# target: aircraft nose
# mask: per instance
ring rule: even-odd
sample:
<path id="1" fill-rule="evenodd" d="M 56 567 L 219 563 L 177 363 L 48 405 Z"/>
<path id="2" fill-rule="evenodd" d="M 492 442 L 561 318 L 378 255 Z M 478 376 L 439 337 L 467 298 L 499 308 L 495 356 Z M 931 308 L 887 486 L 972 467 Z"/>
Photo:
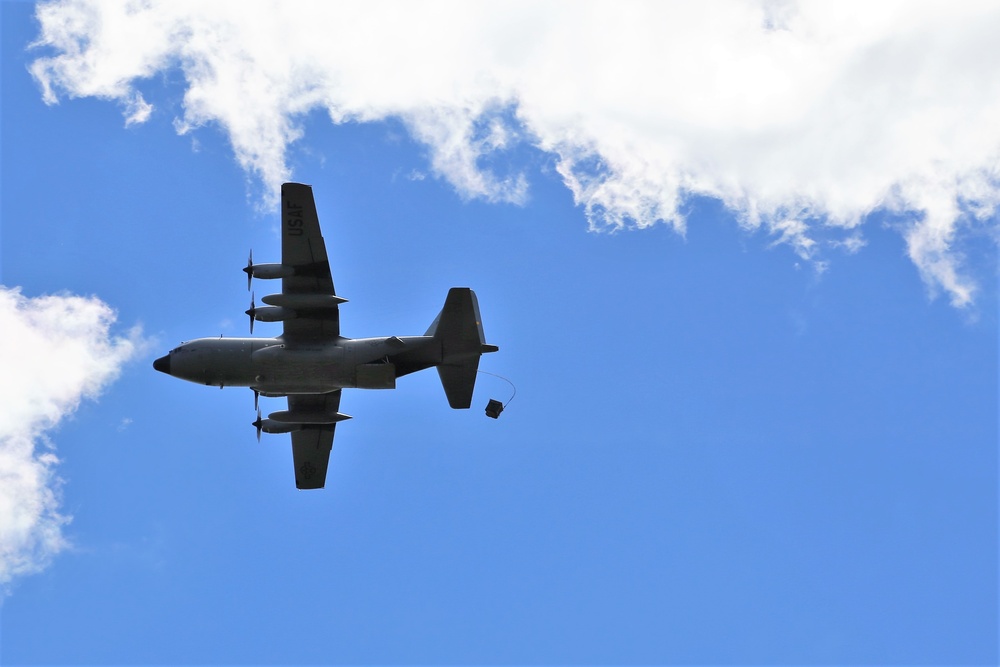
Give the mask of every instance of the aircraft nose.
<path id="1" fill-rule="evenodd" d="M 170 373 L 170 356 L 169 354 L 162 357 L 158 358 L 153 362 L 153 366 L 155 370 L 162 372 L 169 375 Z"/>

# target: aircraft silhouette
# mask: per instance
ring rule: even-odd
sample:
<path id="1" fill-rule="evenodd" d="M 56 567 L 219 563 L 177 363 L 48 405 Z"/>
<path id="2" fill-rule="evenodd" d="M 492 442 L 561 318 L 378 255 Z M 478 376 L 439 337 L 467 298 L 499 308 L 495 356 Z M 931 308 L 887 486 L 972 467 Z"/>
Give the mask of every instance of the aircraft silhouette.
<path id="1" fill-rule="evenodd" d="M 458 287 L 449 290 L 444 306 L 424 335 L 352 339 L 340 335 L 339 305 L 347 300 L 336 295 L 311 187 L 296 183 L 284 183 L 281 190 L 282 254 L 279 264 L 253 264 L 252 251 L 246 269 L 249 290 L 252 279 L 282 279 L 282 292 L 261 298 L 265 306 L 257 307 L 253 296 L 248 314 L 252 335 L 254 321 L 283 322 L 283 334 L 273 338 L 201 338 L 184 343 L 154 361 L 153 369 L 181 379 L 211 386 L 241 386 L 253 389 L 257 419 L 254 423 L 259 441 L 261 433 L 291 433 L 296 486 L 301 490 L 324 487 L 336 424 L 352 417 L 339 412 L 342 388 L 394 389 L 398 377 L 436 366 L 450 406 L 458 410 L 470 407 L 481 354 L 498 351 L 498 346 L 486 344 L 476 295 L 470 288 Z M 287 397 L 288 408 L 261 418 L 257 396 Z"/>

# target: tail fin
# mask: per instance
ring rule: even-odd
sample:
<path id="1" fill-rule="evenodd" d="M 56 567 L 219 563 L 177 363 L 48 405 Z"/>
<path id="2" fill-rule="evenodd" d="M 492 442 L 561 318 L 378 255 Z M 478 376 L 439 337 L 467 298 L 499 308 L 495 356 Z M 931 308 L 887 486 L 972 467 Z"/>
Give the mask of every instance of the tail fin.
<path id="1" fill-rule="evenodd" d="M 462 409 L 470 407 L 481 353 L 497 351 L 496 346 L 486 345 L 477 298 L 470 288 L 452 288 L 449 292 L 443 308 L 425 335 L 432 336 L 440 342 L 442 354 L 441 361 L 437 369 L 451 408 Z"/>

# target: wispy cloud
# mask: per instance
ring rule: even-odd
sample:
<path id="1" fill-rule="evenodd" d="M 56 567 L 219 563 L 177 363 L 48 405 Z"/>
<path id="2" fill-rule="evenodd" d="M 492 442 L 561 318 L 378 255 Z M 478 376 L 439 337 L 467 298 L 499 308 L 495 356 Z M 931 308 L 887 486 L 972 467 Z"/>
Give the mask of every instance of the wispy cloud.
<path id="1" fill-rule="evenodd" d="M 146 102 L 141 93 L 136 92 L 126 101 L 124 114 L 126 127 L 136 124 L 142 124 L 148 120 L 153 110 L 153 105 Z"/>
<path id="2" fill-rule="evenodd" d="M 83 398 L 96 398 L 118 375 L 123 364 L 135 355 L 143 343 L 140 331 L 134 328 L 124 336 L 112 336 L 109 330 L 115 319 L 114 312 L 97 298 L 61 295 L 27 298 L 16 288 L 0 287 L 0 363 L 5 379 L 0 385 L 0 586 L 6 586 L 16 577 L 41 570 L 67 545 L 61 529 L 71 520 L 60 508 L 60 480 L 55 469 L 59 461 L 47 434 L 76 409 Z"/>
<path id="3" fill-rule="evenodd" d="M 957 247 L 972 226 L 995 223 L 1000 186 L 1000 40 L 995 39 L 1000 12 L 997 3 L 843 2 L 586 2 L 422 3 L 227 2 L 59 0 L 39 6 L 40 44 L 51 51 L 30 66 L 48 103 L 62 96 L 92 96 L 119 100 L 134 124 L 149 114 L 131 112 L 138 87 L 157 72 L 179 67 L 186 81 L 179 132 L 212 123 L 228 134 L 239 163 L 273 193 L 289 175 L 287 147 L 302 137 L 304 116 L 323 108 L 334 123 L 399 118 L 429 150 L 431 169 L 465 196 L 521 203 L 528 193 L 522 173 L 498 173 L 490 158 L 524 143 L 548 152 L 593 228 L 646 227 L 662 221 L 684 232 L 683 200 L 693 194 L 722 199 L 745 228 L 766 230 L 811 260 L 829 245 L 860 248 L 859 228 L 867 214 L 880 209 L 902 212 L 908 253 L 931 290 L 944 290 L 957 307 L 973 302 L 976 282 L 963 272 Z"/>

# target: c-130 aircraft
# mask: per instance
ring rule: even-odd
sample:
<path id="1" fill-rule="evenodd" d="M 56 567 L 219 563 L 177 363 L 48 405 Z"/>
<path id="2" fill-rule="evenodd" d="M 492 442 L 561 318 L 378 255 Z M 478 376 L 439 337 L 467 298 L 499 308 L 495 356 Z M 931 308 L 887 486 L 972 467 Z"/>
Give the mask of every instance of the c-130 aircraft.
<path id="1" fill-rule="evenodd" d="M 283 334 L 274 338 L 201 338 L 184 343 L 154 361 L 153 369 L 181 379 L 211 386 L 239 386 L 252 388 L 256 407 L 258 396 L 287 397 L 289 409 L 271 413 L 252 422 L 258 433 L 291 433 L 296 486 L 301 490 L 324 487 L 336 424 L 352 417 L 339 412 L 342 388 L 393 389 L 398 377 L 436 366 L 450 406 L 458 410 L 470 407 L 481 354 L 499 351 L 497 346 L 486 344 L 476 295 L 470 288 L 451 288 L 440 313 L 423 336 L 352 339 L 340 335 L 339 305 L 347 300 L 336 295 L 311 186 L 287 182 L 281 187 L 282 255 L 280 264 L 253 264 L 252 253 L 246 269 L 249 290 L 251 279 L 282 279 L 282 292 L 261 298 L 267 306 L 257 307 L 252 299 L 249 311 L 251 335 L 254 321 L 283 322 Z"/>

